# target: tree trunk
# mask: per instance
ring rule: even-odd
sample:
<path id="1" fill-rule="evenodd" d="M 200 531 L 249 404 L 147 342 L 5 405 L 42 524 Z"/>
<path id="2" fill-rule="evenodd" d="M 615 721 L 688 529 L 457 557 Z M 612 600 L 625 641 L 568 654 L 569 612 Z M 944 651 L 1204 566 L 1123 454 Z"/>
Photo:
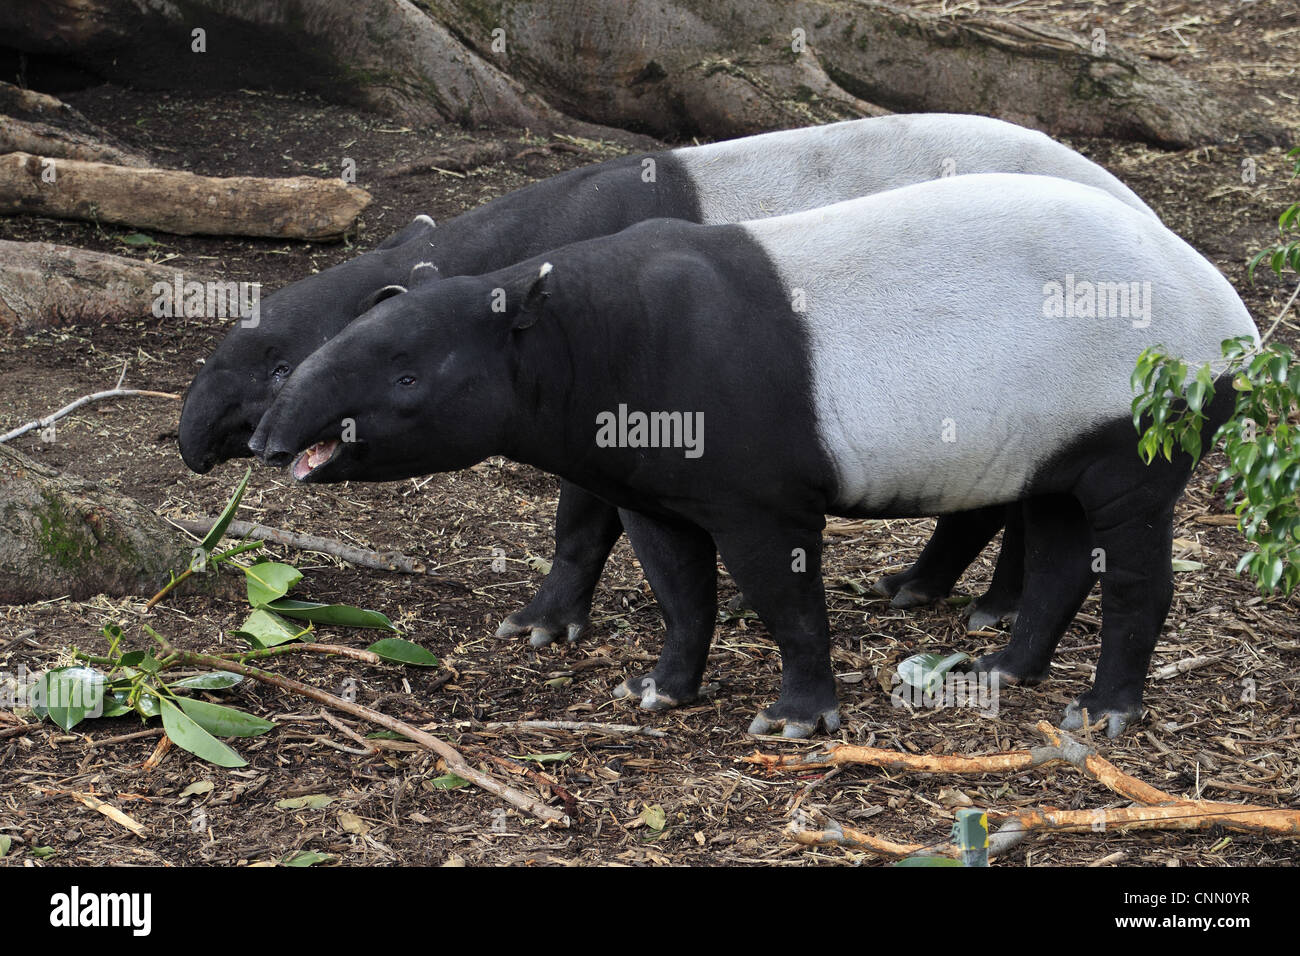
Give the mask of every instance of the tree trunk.
<path id="1" fill-rule="evenodd" d="M 977 13 L 938 18 L 870 0 L 675 0 L 627 7 L 588 0 L 551 0 L 543 4 L 514 0 L 429 0 L 439 20 L 462 23 L 466 44 L 486 49 L 494 29 L 504 29 L 508 52 L 500 59 L 506 69 L 563 109 L 600 123 L 633 123 L 667 138 L 696 133 L 718 137 L 750 134 L 794 121 L 813 122 L 863 112 L 862 101 L 901 111 L 950 111 L 993 115 L 1053 133 L 1139 139 L 1174 148 L 1224 140 L 1240 129 L 1260 129 L 1260 122 L 1238 115 L 1205 90 L 1165 66 L 1137 58 L 1109 44 L 1051 28 L 1029 27 Z"/>
<path id="2" fill-rule="evenodd" d="M 130 168 L 75 160 L 54 160 L 23 153 L 0 156 L 0 214 L 30 213 L 121 224 L 179 234 L 237 235 L 322 240 L 339 238 L 354 227 L 358 216 L 372 200 L 367 191 L 343 182 L 303 176 L 275 179 L 252 177 L 214 178 L 175 170 Z"/>
<path id="3" fill-rule="evenodd" d="M 155 297 L 154 284 L 165 283 L 174 290 L 177 282 L 202 278 L 170 267 L 51 243 L 0 241 L 0 332 L 24 331 L 47 326 L 91 324 L 141 318 L 150 314 Z"/>
<path id="4" fill-rule="evenodd" d="M 1225 140 L 1244 130 L 1262 142 L 1280 141 L 1283 132 L 1259 119 L 1234 113 L 1207 90 L 1160 65 L 1085 37 L 978 14 L 933 16 L 869 0 L 664 0 L 654 3 L 610 3 L 605 0 L 422 0 L 420 8 L 404 0 L 195 0 L 182 5 L 143 4 L 130 0 L 9 0 L 0 7 L 0 27 L 20 51 L 67 56 L 109 78 L 141 86 L 263 87 L 304 90 L 382 110 L 413 124 L 440 120 L 575 130 L 556 107 L 585 120 L 673 137 L 726 137 L 895 109 L 987 113 L 1060 134 L 1116 136 L 1180 148 Z M 205 30 L 205 52 L 194 52 L 194 28 Z"/>
<path id="5" fill-rule="evenodd" d="M 168 582 L 170 571 L 183 571 L 191 561 L 192 546 L 171 527 L 139 503 L 84 480 L 60 474 L 6 445 L 0 445 L 0 603 L 11 604 L 69 596 L 77 600 L 99 593 L 147 598 Z M 202 586 L 212 587 L 217 578 L 215 574 L 194 576 Z"/>

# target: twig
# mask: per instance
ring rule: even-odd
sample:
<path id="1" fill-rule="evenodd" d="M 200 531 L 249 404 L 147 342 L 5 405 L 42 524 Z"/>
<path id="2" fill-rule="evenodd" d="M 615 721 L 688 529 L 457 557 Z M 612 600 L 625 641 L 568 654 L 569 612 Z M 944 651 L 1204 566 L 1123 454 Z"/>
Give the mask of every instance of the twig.
<path id="1" fill-rule="evenodd" d="M 317 643 L 293 643 L 223 655 L 212 655 L 222 659 L 242 662 L 293 653 L 316 653 L 343 657 L 374 665 L 383 665 L 383 660 L 377 653 L 347 646 Z"/>
<path id="2" fill-rule="evenodd" d="M 181 396 L 171 393 L 147 390 L 116 388 L 83 396 L 48 416 L 33 420 L 0 436 L 0 444 L 9 441 L 33 430 L 45 428 L 84 405 L 93 402 L 114 398 L 133 396 L 153 397 L 180 400 Z"/>
<path id="3" fill-rule="evenodd" d="M 1218 825 L 1233 830 L 1291 836 L 1300 835 L 1300 811 L 1179 798 L 1132 777 L 1085 745 L 1043 720 L 1036 727 L 1048 740 L 1048 746 L 988 755 L 913 755 L 871 747 L 838 745 L 810 755 L 766 755 L 758 752 L 741 760 L 769 770 L 803 770 L 861 764 L 894 770 L 934 773 L 983 773 L 1020 770 L 1063 762 L 1071 764 L 1115 793 L 1143 806 L 1089 810 L 989 811 L 989 817 L 1006 821 L 990 838 L 990 856 L 1002 854 L 1035 831 L 1194 830 Z M 819 813 L 813 819 L 822 829 L 792 824 L 790 831 L 793 840 L 804 845 L 837 845 L 860 849 L 889 857 L 907 856 L 927 847 L 900 844 L 843 826 Z M 951 848 L 931 851 L 944 856 L 955 855 Z"/>
<path id="4" fill-rule="evenodd" d="M 340 541 L 273 528 L 259 524 L 237 520 L 231 522 L 227 529 L 227 536 L 254 537 L 296 549 L 324 553 L 363 567 L 423 575 L 435 581 L 468 588 L 464 583 L 454 579 L 428 573 L 424 563 L 397 551 L 379 552 L 350 545 Z M 200 538 L 208 532 L 214 522 L 208 519 L 168 519 L 172 524 Z"/>
<path id="5" fill-rule="evenodd" d="M 1261 338 L 1261 347 L 1273 334 L 1292 305 L 1300 294 L 1300 283 L 1298 283 L 1295 289 L 1267 331 Z"/>
<path id="6" fill-rule="evenodd" d="M 573 721 L 524 720 L 511 722 L 491 722 L 482 726 L 489 730 L 504 730 L 565 731 L 603 733 L 614 735 L 636 735 L 660 738 L 667 737 L 666 733 L 658 729 L 636 725 Z"/>
<path id="7" fill-rule="evenodd" d="M 147 773 L 151 772 L 160 765 L 172 748 L 173 744 L 170 737 L 163 735 L 158 742 L 150 756 L 146 759 L 142 765 L 142 770 Z"/>
<path id="8" fill-rule="evenodd" d="M 164 733 L 164 729 L 159 727 L 98 740 L 92 740 L 87 743 L 88 749 L 93 749 L 110 746 L 139 739 L 156 737 Z"/>
<path id="9" fill-rule="evenodd" d="M 544 822 L 566 828 L 572 823 L 568 815 L 502 783 L 493 777 L 470 766 L 462 755 L 452 746 L 406 723 L 359 704 L 348 701 L 306 684 L 249 666 L 202 654 L 177 650 L 164 640 L 159 640 L 166 655 L 174 654 L 185 664 L 227 670 L 311 699 L 326 706 L 355 716 L 402 735 L 441 756 L 450 770 L 463 778 Z"/>
<path id="10" fill-rule="evenodd" d="M 1106 832 L 1137 830 L 1196 830 L 1218 825 L 1238 831 L 1270 833 L 1280 835 L 1300 835 L 1300 812 L 1197 801 L 1157 806 L 1145 806 L 1084 810 L 1059 810 L 1051 809 L 997 814 L 990 812 L 990 816 L 1014 821 L 1026 830 L 1053 830 L 1067 832 L 1095 831 Z"/>
<path id="11" fill-rule="evenodd" d="M 368 740 L 357 733 L 340 720 L 332 716 L 326 709 L 322 708 L 320 715 L 322 719 L 349 738 L 364 747 L 366 752 L 372 755 L 379 752 L 374 741 Z"/>
<path id="12" fill-rule="evenodd" d="M 147 833 L 141 824 L 117 808 L 101 800 L 92 794 L 84 793 L 70 790 L 63 790 L 44 788 L 38 788 L 45 794 L 51 796 L 70 796 L 89 808 L 99 812 L 141 838 L 147 837 Z"/>

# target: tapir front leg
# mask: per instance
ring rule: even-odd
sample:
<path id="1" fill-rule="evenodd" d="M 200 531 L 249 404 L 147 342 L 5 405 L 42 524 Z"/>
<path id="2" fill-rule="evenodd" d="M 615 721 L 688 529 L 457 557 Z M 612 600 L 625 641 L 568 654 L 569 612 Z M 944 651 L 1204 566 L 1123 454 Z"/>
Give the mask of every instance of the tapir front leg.
<path id="1" fill-rule="evenodd" d="M 545 646 L 562 636 L 569 642 L 576 641 L 589 619 L 592 597 L 608 555 L 623 530 L 617 509 L 570 482 L 562 482 L 555 529 L 556 547 L 551 570 L 544 578 L 538 592 L 528 605 L 508 616 L 497 631 L 497 637 L 530 635 L 530 644 L 535 647 Z"/>
<path id="2" fill-rule="evenodd" d="M 750 725 L 749 732 L 761 735 L 780 728 L 785 737 L 809 737 L 822 725 L 832 734 L 840 725 L 835 685 L 830 662 L 829 630 L 821 565 L 821 515 L 805 524 L 773 524 L 758 515 L 746 515 L 733 529 L 713 533 L 724 562 L 779 646 L 782 663 L 781 695 L 777 702 L 761 711 Z"/>
<path id="3" fill-rule="evenodd" d="M 717 570 L 715 545 L 706 531 L 691 523 L 659 520 L 621 509 L 620 517 L 660 607 L 665 623 L 665 639 L 658 663 L 650 674 L 625 680 L 614 692 L 617 698 L 638 697 L 644 709 L 659 710 L 690 702 L 698 695 L 714 631 L 717 600 Z"/>

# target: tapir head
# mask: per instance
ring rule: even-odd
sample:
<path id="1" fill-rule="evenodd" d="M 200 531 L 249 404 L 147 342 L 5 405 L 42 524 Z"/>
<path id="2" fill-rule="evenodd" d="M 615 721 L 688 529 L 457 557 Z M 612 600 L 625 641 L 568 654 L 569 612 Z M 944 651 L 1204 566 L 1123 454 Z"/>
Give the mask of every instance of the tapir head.
<path id="1" fill-rule="evenodd" d="M 423 216 L 370 252 L 285 287 L 261 301 L 256 316 L 239 320 L 198 372 L 185 396 L 178 432 L 178 442 L 183 461 L 195 472 L 204 473 L 223 460 L 251 455 L 248 443 L 264 413 L 292 373 L 309 355 L 384 297 L 403 291 L 414 260 L 428 257 L 433 220 Z"/>
<path id="2" fill-rule="evenodd" d="M 548 293 L 550 265 L 533 263 L 482 277 L 456 277 L 420 286 L 382 302 L 307 359 L 275 399 L 249 444 L 268 465 L 288 466 L 298 481 L 394 480 L 467 467 L 507 450 L 515 403 L 516 357 L 513 335 L 536 321 Z"/>

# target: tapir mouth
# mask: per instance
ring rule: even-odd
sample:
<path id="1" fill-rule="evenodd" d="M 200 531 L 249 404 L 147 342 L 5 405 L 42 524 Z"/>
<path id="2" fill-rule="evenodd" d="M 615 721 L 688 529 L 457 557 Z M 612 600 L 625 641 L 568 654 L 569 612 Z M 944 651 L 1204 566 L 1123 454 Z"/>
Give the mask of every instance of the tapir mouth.
<path id="1" fill-rule="evenodd" d="M 291 473 L 296 480 L 303 481 L 320 468 L 327 464 L 336 456 L 340 442 L 336 439 L 318 442 L 301 452 L 292 463 Z"/>

